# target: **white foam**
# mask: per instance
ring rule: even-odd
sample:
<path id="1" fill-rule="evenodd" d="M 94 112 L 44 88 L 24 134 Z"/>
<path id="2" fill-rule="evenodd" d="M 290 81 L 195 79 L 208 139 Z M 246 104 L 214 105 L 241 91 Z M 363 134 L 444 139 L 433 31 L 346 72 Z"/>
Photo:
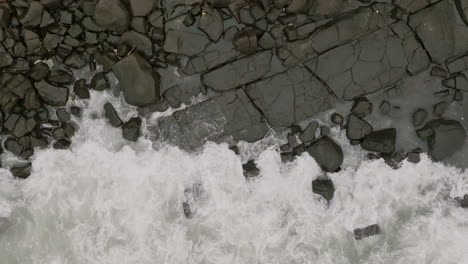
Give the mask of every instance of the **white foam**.
<path id="1" fill-rule="evenodd" d="M 255 145 L 250 153 L 246 144 L 240 148 L 250 157 L 255 153 L 262 177 L 248 183 L 242 175 L 241 160 L 225 145 L 207 144 L 200 154 L 188 154 L 170 146 L 156 151 L 151 148 L 151 142 L 144 140 L 128 145 L 121 139 L 121 131 L 100 118 L 94 119 L 86 118 L 78 121 L 81 128 L 74 139 L 70 150 L 43 150 L 36 153 L 31 177 L 23 181 L 15 181 L 7 170 L 0 170 L 0 219 L 4 219 L 0 229 L 0 263 L 17 264 L 89 264 L 204 263 L 208 264 L 259 263 L 279 264 L 315 263 L 468 263 L 468 210 L 457 207 L 452 198 L 468 193 L 468 173 L 440 164 L 434 164 L 425 156 L 419 164 L 404 163 L 400 170 L 393 170 L 380 160 L 361 162 L 362 153 L 352 146 L 345 145 L 347 167 L 338 173 L 330 175 L 336 187 L 335 196 L 330 206 L 311 191 L 311 182 L 322 174 L 311 157 L 303 155 L 291 164 L 282 164 L 279 155 L 270 144 L 275 140 L 266 140 L 263 145 Z M 101 118 L 103 101 L 112 100 L 125 120 L 134 115 L 134 109 L 122 107 L 107 93 L 94 93 L 83 116 L 89 116 L 93 111 Z M 183 213 L 184 190 L 197 182 L 201 182 L 205 197 L 194 207 L 196 211 L 192 219 L 186 219 Z M 351 230 L 378 222 L 382 231 L 381 235 L 359 241 L 354 240 Z M 344 137 L 337 129 L 332 134 L 341 141 Z"/>

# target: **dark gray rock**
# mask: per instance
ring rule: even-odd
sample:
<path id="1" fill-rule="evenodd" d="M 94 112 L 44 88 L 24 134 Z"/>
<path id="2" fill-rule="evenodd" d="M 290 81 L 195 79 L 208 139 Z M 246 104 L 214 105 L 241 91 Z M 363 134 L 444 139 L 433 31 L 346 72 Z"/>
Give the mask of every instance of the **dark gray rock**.
<path id="1" fill-rule="evenodd" d="M 187 14 L 183 22 L 186 27 L 189 27 L 194 24 L 196 20 L 195 21 L 195 17 L 191 14 Z"/>
<path id="2" fill-rule="evenodd" d="M 391 106 L 391 104 L 387 101 L 382 101 L 382 102 L 379 107 L 380 111 L 383 115 L 385 115 L 389 114 Z"/>
<path id="3" fill-rule="evenodd" d="M 70 141 L 66 139 L 61 139 L 57 140 L 53 145 L 53 148 L 56 149 L 64 150 L 69 148 L 71 144 L 71 141 Z"/>
<path id="4" fill-rule="evenodd" d="M 334 113 L 331 115 L 331 119 L 332 123 L 339 125 L 341 125 L 342 124 L 344 120 L 343 116 L 338 113 Z"/>
<path id="5" fill-rule="evenodd" d="M 440 77 L 444 78 L 449 77 L 448 71 L 443 68 L 438 66 L 434 66 L 436 67 L 433 67 L 431 71 L 431 75 L 436 77 Z"/>
<path id="6" fill-rule="evenodd" d="M 0 53 L 0 68 L 1 68 L 12 65 L 14 61 L 12 56 L 7 52 L 3 52 L 5 53 Z"/>
<path id="7" fill-rule="evenodd" d="M 140 132 L 142 120 L 138 117 L 135 117 L 126 122 L 122 125 L 122 134 L 124 139 L 131 141 L 136 142 L 140 136 Z"/>
<path id="8" fill-rule="evenodd" d="M 68 88 L 65 87 L 55 86 L 46 82 L 46 81 L 42 80 L 42 81 L 34 83 L 34 85 L 39 95 L 43 102 L 49 105 L 54 106 L 62 106 L 66 105 L 68 98 L 68 92 L 69 94 Z"/>
<path id="9" fill-rule="evenodd" d="M 156 103 L 160 100 L 159 83 L 160 79 L 158 73 L 154 72 L 146 60 L 134 53 L 115 64 L 112 68 L 118 80 L 126 101 L 129 104 L 141 107 Z"/>
<path id="10" fill-rule="evenodd" d="M 120 42 L 121 45 L 126 45 L 129 49 L 133 49 L 141 55 L 147 58 L 151 57 L 153 53 L 153 47 L 150 39 L 145 35 L 139 33 L 135 31 L 131 30 L 132 31 L 127 31 L 124 33 L 122 35 Z"/>
<path id="11" fill-rule="evenodd" d="M 23 165 L 17 165 L 12 167 L 11 170 L 10 170 L 13 176 L 20 179 L 25 179 L 29 177 L 31 173 L 32 166 L 31 163 L 27 163 Z"/>
<path id="12" fill-rule="evenodd" d="M 327 126 L 321 126 L 320 129 L 320 136 L 322 137 L 330 135 L 331 131 L 329 127 Z"/>
<path id="13" fill-rule="evenodd" d="M 371 102 L 365 97 L 358 97 L 353 100 L 353 104 L 351 110 L 352 113 L 361 118 L 362 118 L 372 113 L 373 106 Z"/>
<path id="14" fill-rule="evenodd" d="M 460 122 L 453 120 L 438 119 L 434 119 L 426 124 L 423 131 L 429 131 L 424 138 L 427 139 L 427 142 L 429 149 L 428 153 L 431 158 L 437 161 L 441 161 L 449 157 L 459 150 L 462 149 L 466 138 L 466 132 L 464 126 Z"/>
<path id="15" fill-rule="evenodd" d="M 129 0 L 130 5 L 133 16 L 145 16 L 149 14 L 152 10 L 155 3 L 155 1 L 153 0 Z"/>
<path id="16" fill-rule="evenodd" d="M 276 128 L 287 127 L 306 119 L 333 106 L 335 101 L 334 97 L 330 95 L 326 87 L 314 76 L 305 68 L 301 66 L 297 66 L 286 71 L 264 79 L 257 82 L 250 83 L 246 88 L 247 93 L 254 103 L 263 113 L 272 127 Z"/>
<path id="17" fill-rule="evenodd" d="M 16 139 L 12 138 L 7 138 L 4 143 L 4 145 L 5 149 L 18 156 L 20 155 L 23 150 L 23 147 Z"/>
<path id="18" fill-rule="evenodd" d="M 454 94 L 454 100 L 457 101 L 463 101 L 464 97 L 464 93 L 461 91 L 457 90 Z"/>
<path id="19" fill-rule="evenodd" d="M 413 114 L 413 125 L 416 127 L 418 127 L 422 125 L 425 121 L 428 116 L 428 112 L 424 109 L 417 109 Z"/>
<path id="20" fill-rule="evenodd" d="M 1 6 L 0 7 L 0 28 L 7 28 L 11 21 L 11 14 L 9 9 L 8 6 L 4 5 L 3 5 Z M 4 40 L 0 38 L 0 40 L 1 40 L 3 41 Z"/>
<path id="21" fill-rule="evenodd" d="M 291 149 L 293 149 L 299 145 L 300 145 L 300 144 L 297 139 L 296 135 L 292 134 L 288 134 L 287 138 L 288 144 L 289 145 Z"/>
<path id="22" fill-rule="evenodd" d="M 468 194 L 467 194 L 462 197 L 464 198 L 456 198 L 456 201 L 459 203 L 460 207 L 464 208 L 468 208 Z"/>
<path id="23" fill-rule="evenodd" d="M 283 29 L 284 34 L 286 37 L 288 41 L 293 41 L 297 39 L 298 38 L 297 33 L 297 32 L 294 26 L 288 26 Z"/>
<path id="24" fill-rule="evenodd" d="M 202 75 L 202 82 L 207 86 L 216 91 L 226 91 L 260 79 L 270 71 L 271 61 L 273 55 L 271 51 L 264 51 L 235 61 Z"/>
<path id="25" fill-rule="evenodd" d="M 307 143 L 312 141 L 315 140 L 315 133 L 317 129 L 319 126 L 318 122 L 314 121 L 312 121 L 304 130 L 299 136 L 299 138 L 303 143 Z"/>
<path id="26" fill-rule="evenodd" d="M 347 128 L 346 133 L 347 131 L 347 137 L 351 140 L 360 140 L 370 134 L 373 130 L 372 126 L 368 123 L 354 114 L 350 114 L 348 121 Z"/>
<path id="27" fill-rule="evenodd" d="M 202 33 L 194 33 L 190 32 L 178 31 L 170 29 L 167 33 L 166 40 L 164 43 L 164 51 L 188 56 L 192 56 L 200 53 L 204 51 L 210 43 L 210 40 Z"/>
<path id="28" fill-rule="evenodd" d="M 62 122 L 66 122 L 70 120 L 71 116 L 69 112 L 67 112 L 64 108 L 60 108 L 56 110 L 57 119 Z"/>
<path id="29" fill-rule="evenodd" d="M 372 151 L 387 154 L 393 153 L 395 151 L 396 135 L 396 129 L 392 128 L 388 128 L 390 129 L 385 129 L 372 132 L 367 135 L 364 139 L 361 144 L 362 148 L 368 151 Z"/>
<path id="30" fill-rule="evenodd" d="M 317 163 L 324 171 L 331 172 L 335 172 L 340 169 L 343 162 L 343 152 L 340 146 L 327 136 L 326 136 L 319 139 L 313 143 L 309 146 L 307 148 L 308 153 L 314 158 Z"/>
<path id="31" fill-rule="evenodd" d="M 24 26 L 28 28 L 33 28 L 40 25 L 41 23 L 42 15 L 44 8 L 40 2 L 38 1 L 34 1 L 29 4 L 29 5 L 25 13 L 21 16 L 19 20 L 23 26 Z"/>
<path id="32" fill-rule="evenodd" d="M 105 117 L 109 120 L 110 124 L 115 127 L 120 127 L 123 123 L 118 114 L 111 103 L 106 103 L 104 106 L 105 113 Z"/>
<path id="33" fill-rule="evenodd" d="M 213 9 L 208 12 L 200 17 L 197 24 L 197 27 L 205 33 L 212 41 L 217 42 L 220 38 L 224 30 L 224 23 L 220 13 L 217 9 Z"/>
<path id="34" fill-rule="evenodd" d="M 109 89 L 109 85 L 104 73 L 100 72 L 94 75 L 91 81 L 90 88 L 97 91 L 103 91 Z"/>
<path id="35" fill-rule="evenodd" d="M 274 38 L 273 38 L 269 32 L 265 32 L 262 36 L 258 41 L 258 45 L 263 49 L 271 49 L 275 47 L 276 46 L 276 42 Z"/>
<path id="36" fill-rule="evenodd" d="M 257 49 L 257 37 L 256 33 L 254 29 L 244 29 L 236 34 L 233 38 L 233 44 L 236 49 L 241 52 L 245 54 L 249 54 L 254 53 Z"/>
<path id="37" fill-rule="evenodd" d="M 317 179 L 312 182 L 312 191 L 317 194 L 323 197 L 327 202 L 331 201 L 334 195 L 335 189 L 334 185 L 332 181 L 328 179 Z"/>
<path id="38" fill-rule="evenodd" d="M 70 109 L 70 111 L 73 116 L 80 117 L 82 116 L 82 109 L 80 107 L 76 106 L 71 106 Z"/>
<path id="39" fill-rule="evenodd" d="M 441 117 L 443 115 L 450 105 L 450 103 L 446 101 L 442 101 L 434 105 L 433 110 L 433 115 L 436 117 Z"/>
<path id="40" fill-rule="evenodd" d="M 380 229 L 378 225 L 376 224 L 361 228 L 355 229 L 353 232 L 356 240 L 361 240 L 364 238 L 377 235 L 380 234 Z"/>
<path id="41" fill-rule="evenodd" d="M 53 84 L 62 85 L 72 84 L 74 82 L 74 78 L 72 74 L 66 71 L 62 70 L 57 70 L 57 71 L 50 73 L 48 77 L 47 76 L 47 81 L 53 83 Z"/>
<path id="42" fill-rule="evenodd" d="M 294 135 L 302 133 L 302 129 L 301 126 L 300 126 L 296 124 L 295 124 L 290 127 L 291 131 L 291 134 L 295 134 Z"/>
<path id="43" fill-rule="evenodd" d="M 248 180 L 258 177 L 260 170 L 258 169 L 254 160 L 249 160 L 248 162 L 242 165 L 244 177 Z"/>
<path id="44" fill-rule="evenodd" d="M 74 85 L 74 93 L 81 99 L 89 99 L 90 97 L 89 88 L 87 84 L 86 85 L 86 80 L 82 79 L 80 79 L 76 81 Z"/>
<path id="45" fill-rule="evenodd" d="M 29 74 L 29 75 L 33 80 L 38 81 L 43 80 L 49 73 L 49 68 L 47 65 L 47 64 L 40 62 L 42 63 L 37 63 L 33 65 Z"/>
<path id="46" fill-rule="evenodd" d="M 120 0 L 99 0 L 95 7 L 95 13 L 96 23 L 100 26 L 109 30 L 119 32 L 123 32 L 127 30 L 129 26 L 131 18 L 130 14 Z"/>

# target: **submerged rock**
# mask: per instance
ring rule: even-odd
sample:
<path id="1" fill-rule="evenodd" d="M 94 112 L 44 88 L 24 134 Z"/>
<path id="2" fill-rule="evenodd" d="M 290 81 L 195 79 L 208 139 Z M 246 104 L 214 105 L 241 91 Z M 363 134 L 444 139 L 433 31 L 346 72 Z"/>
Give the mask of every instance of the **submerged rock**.
<path id="1" fill-rule="evenodd" d="M 308 153 L 315 159 L 317 163 L 324 171 L 331 172 L 336 172 L 341 166 L 343 162 L 344 157 L 343 156 L 343 152 L 340 146 L 327 136 L 325 136 L 316 141 L 309 146 L 307 148 Z"/>
<path id="2" fill-rule="evenodd" d="M 312 188 L 313 192 L 321 196 L 327 200 L 327 203 L 331 201 L 334 195 L 335 189 L 334 185 L 332 181 L 328 179 L 317 179 L 312 182 Z"/>
<path id="3" fill-rule="evenodd" d="M 253 160 L 249 160 L 247 163 L 242 165 L 244 177 L 249 180 L 250 179 L 256 178 L 259 175 L 260 171 L 257 167 L 255 161 Z"/>
<path id="4" fill-rule="evenodd" d="M 139 107 L 143 107 L 157 103 L 160 99 L 160 95 L 159 86 L 160 78 L 158 73 L 154 72 L 148 62 L 136 53 L 133 53 L 115 64 L 112 68 L 118 80 L 124 96 L 125 100 L 128 104 L 134 105 Z"/>
<path id="5" fill-rule="evenodd" d="M 31 173 L 32 165 L 31 163 L 24 164 L 26 165 L 13 166 L 10 171 L 16 178 L 25 179 L 29 177 Z"/>
<path id="6" fill-rule="evenodd" d="M 396 129 L 392 128 L 388 128 L 390 129 L 385 129 L 372 132 L 365 137 L 361 144 L 362 148 L 368 151 L 372 151 L 387 154 L 393 153 L 395 151 L 396 135 Z"/>
<path id="7" fill-rule="evenodd" d="M 378 225 L 376 224 L 375 224 L 362 228 L 355 229 L 353 232 L 356 240 L 361 240 L 364 238 L 377 235 L 380 234 L 380 229 Z"/>

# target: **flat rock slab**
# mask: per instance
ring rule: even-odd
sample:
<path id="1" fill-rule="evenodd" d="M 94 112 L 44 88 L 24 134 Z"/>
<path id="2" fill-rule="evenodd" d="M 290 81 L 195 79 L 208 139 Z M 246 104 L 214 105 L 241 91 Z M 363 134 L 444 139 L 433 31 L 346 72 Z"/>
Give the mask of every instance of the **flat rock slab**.
<path id="1" fill-rule="evenodd" d="M 445 0 L 433 5 L 410 16 L 409 21 L 410 27 L 414 30 L 421 40 L 429 53 L 434 63 L 440 64 L 449 59 L 461 55 L 467 51 L 468 51 L 468 27 L 461 19 L 452 0 Z"/>
<path id="2" fill-rule="evenodd" d="M 166 40 L 163 47 L 166 52 L 169 52 L 189 56 L 193 56 L 200 53 L 205 50 L 210 43 L 210 41 L 205 34 L 201 33 L 195 33 L 182 31 L 178 31 L 170 29 L 167 33 Z"/>
<path id="3" fill-rule="evenodd" d="M 367 35 L 353 42 L 341 46 L 325 53 L 311 60 L 306 62 L 306 67 L 317 74 L 328 85 L 338 98 L 345 100 L 351 100 L 356 97 L 368 94 L 391 86 L 409 75 L 408 72 L 415 74 L 424 70 L 429 66 L 430 62 L 429 58 L 422 47 L 416 40 L 410 29 L 402 21 L 391 25 L 389 28 L 384 28 Z"/>
<path id="4" fill-rule="evenodd" d="M 219 142 L 231 136 L 235 141 L 242 140 L 249 142 L 254 142 L 263 138 L 268 129 L 260 113 L 253 105 L 248 97 L 242 89 L 229 91 L 201 103 L 176 112 L 171 116 L 162 118 L 157 126 L 150 128 L 161 139 L 168 140 L 173 144 L 187 150 L 194 150 L 203 146 L 208 141 Z"/>
<path id="5" fill-rule="evenodd" d="M 441 0 L 395 0 L 394 4 L 403 10 L 409 13 L 413 13 L 422 9 L 432 4 L 437 2 Z"/>
<path id="6" fill-rule="evenodd" d="M 236 88 L 245 84 L 262 79 L 270 70 L 271 62 L 273 56 L 272 51 L 269 50 L 252 55 L 235 61 L 202 75 L 202 83 L 216 91 L 224 91 Z"/>
<path id="7" fill-rule="evenodd" d="M 330 108 L 334 105 L 335 99 L 321 82 L 315 78 L 305 67 L 297 66 L 286 71 L 251 84 L 247 85 L 246 89 L 247 93 L 255 105 L 260 109 L 267 119 L 270 125 L 275 128 L 288 127 L 296 123 L 306 119 L 318 113 L 326 110 Z"/>
<path id="8" fill-rule="evenodd" d="M 131 16 L 124 5 L 122 4 L 120 0 L 99 0 L 95 7 L 95 13 L 96 23 L 100 26 L 106 29 L 113 31 L 119 32 L 123 32 L 127 30 L 130 24 Z"/>
<path id="9" fill-rule="evenodd" d="M 128 104 L 134 105 L 139 107 L 143 107 L 148 105 L 157 103 L 160 99 L 159 83 L 160 81 L 159 74 L 153 71 L 151 67 L 147 61 L 137 54 L 133 53 L 116 63 L 112 68 L 119 82 L 120 88 L 122 89 L 125 100 Z"/>

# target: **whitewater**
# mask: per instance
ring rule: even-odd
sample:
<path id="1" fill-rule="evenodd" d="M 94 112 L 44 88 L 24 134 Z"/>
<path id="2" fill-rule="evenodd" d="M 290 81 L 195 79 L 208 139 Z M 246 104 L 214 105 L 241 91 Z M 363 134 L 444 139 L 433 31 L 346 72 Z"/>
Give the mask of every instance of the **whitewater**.
<path id="1" fill-rule="evenodd" d="M 162 142 L 152 142 L 147 129 L 144 138 L 130 144 L 122 139 L 121 130 L 110 126 L 104 116 L 102 106 L 107 101 L 113 102 L 123 119 L 136 115 L 136 110 L 124 105 L 122 99 L 116 98 L 109 93 L 93 91 L 89 102 L 77 102 L 83 109 L 83 118 L 73 118 L 80 127 L 69 150 L 44 149 L 37 151 L 33 159 L 32 175 L 26 180 L 15 180 L 7 169 L 0 169 L 0 264 L 161 264 L 197 263 L 210 264 L 269 264 L 412 263 L 468 264 L 468 210 L 459 207 L 454 199 L 468 193 L 468 172 L 432 161 L 426 156 L 417 165 L 404 161 L 400 169 L 394 170 L 381 160 L 365 160 L 363 151 L 358 147 L 350 146 L 342 132 L 333 129 L 334 136 L 344 148 L 345 162 L 342 171 L 329 175 L 337 189 L 330 204 L 311 191 L 311 181 L 324 176 L 317 164 L 307 153 L 290 163 L 283 163 L 277 150 L 278 140 L 273 136 L 254 144 L 240 143 L 240 157 L 228 148 L 227 144 L 207 143 L 200 152 L 188 153 Z M 185 218 L 182 205 L 187 198 L 185 190 L 199 185 L 202 194 L 193 206 L 195 215 L 190 219 Z M 243 175 L 242 163 L 255 156 L 261 175 L 255 180 L 247 181 Z M 377 223 L 382 234 L 356 241 L 352 230 Z M 14 162 L 15 157 L 4 154 L 4 164 Z M 156 115 L 147 121 L 156 120 L 164 113 Z"/>

